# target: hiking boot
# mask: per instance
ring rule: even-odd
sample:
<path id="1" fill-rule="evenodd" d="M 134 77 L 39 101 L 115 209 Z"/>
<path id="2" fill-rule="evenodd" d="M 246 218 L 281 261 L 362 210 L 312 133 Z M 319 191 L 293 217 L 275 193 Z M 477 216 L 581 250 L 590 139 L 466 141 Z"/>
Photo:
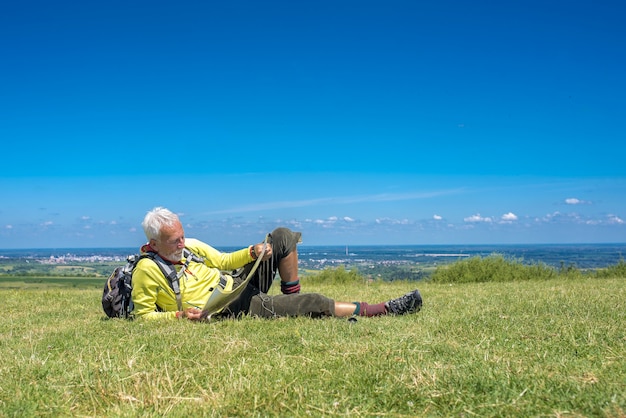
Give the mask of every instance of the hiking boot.
<path id="1" fill-rule="evenodd" d="M 422 303 L 422 298 L 420 293 L 417 289 L 398 298 L 388 301 L 385 305 L 389 314 L 400 315 L 417 312 L 421 309 Z"/>

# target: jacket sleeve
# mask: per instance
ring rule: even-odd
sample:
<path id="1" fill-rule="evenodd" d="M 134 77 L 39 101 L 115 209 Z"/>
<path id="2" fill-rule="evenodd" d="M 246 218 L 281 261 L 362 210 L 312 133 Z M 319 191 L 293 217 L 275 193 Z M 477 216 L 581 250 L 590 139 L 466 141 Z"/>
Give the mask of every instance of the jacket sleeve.
<path id="1" fill-rule="evenodd" d="M 208 267 L 212 267 L 221 270 L 230 270 L 242 267 L 254 260 L 250 254 L 249 247 L 244 248 L 233 252 L 221 252 L 207 244 L 196 239 L 188 238 L 185 242 L 187 248 L 196 254 L 205 258 L 205 263 Z"/>

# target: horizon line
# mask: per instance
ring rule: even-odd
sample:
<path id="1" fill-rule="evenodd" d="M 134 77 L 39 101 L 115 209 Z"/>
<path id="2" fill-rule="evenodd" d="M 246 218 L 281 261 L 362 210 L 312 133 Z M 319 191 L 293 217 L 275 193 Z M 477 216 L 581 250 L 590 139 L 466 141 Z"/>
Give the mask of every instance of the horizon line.
<path id="1" fill-rule="evenodd" d="M 362 247 L 419 247 L 432 246 L 443 247 L 447 246 L 451 247 L 466 246 L 470 247 L 477 246 L 551 246 L 560 245 L 575 246 L 596 245 L 600 246 L 605 245 L 626 246 L 626 242 L 565 242 L 535 243 L 527 242 L 525 243 L 457 243 L 443 244 L 439 243 L 425 244 L 298 244 L 298 248 L 309 247 L 333 247 L 348 248 L 353 247 L 357 248 Z M 99 247 L 80 247 L 27 247 L 5 248 L 0 248 L 0 252 L 5 251 L 42 250 L 56 250 L 60 251 L 65 250 L 122 250 L 140 248 L 135 246 Z M 227 245 L 209 244 L 215 248 L 219 247 L 234 248 L 245 248 L 238 245 Z"/>

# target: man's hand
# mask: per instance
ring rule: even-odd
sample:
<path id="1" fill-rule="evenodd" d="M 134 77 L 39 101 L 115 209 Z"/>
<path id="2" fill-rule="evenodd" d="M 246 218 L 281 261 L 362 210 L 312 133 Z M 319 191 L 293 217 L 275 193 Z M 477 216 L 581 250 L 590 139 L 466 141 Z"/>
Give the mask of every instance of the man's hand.
<path id="1" fill-rule="evenodd" d="M 266 250 L 263 256 L 262 261 L 264 261 L 269 260 L 272 256 L 272 248 L 271 244 L 258 243 L 258 244 L 253 245 L 253 250 L 255 255 L 260 255 L 263 250 L 263 246 L 266 245 Z"/>
<path id="2" fill-rule="evenodd" d="M 194 307 L 190 307 L 192 308 L 188 308 L 183 311 L 181 316 L 182 318 L 186 318 L 193 321 L 201 321 L 205 319 L 205 316 L 202 310 Z"/>

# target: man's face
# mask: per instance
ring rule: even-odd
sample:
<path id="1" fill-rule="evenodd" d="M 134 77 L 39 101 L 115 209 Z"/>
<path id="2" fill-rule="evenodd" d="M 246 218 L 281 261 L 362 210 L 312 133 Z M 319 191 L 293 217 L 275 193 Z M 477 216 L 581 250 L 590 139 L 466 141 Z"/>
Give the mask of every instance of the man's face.
<path id="1" fill-rule="evenodd" d="M 172 262 L 179 262 L 182 258 L 185 242 L 184 231 L 181 222 L 176 222 L 170 227 L 163 227 L 161 230 L 160 238 L 155 240 L 151 240 L 150 244 L 153 249 L 155 249 L 160 256 L 165 259 Z"/>

